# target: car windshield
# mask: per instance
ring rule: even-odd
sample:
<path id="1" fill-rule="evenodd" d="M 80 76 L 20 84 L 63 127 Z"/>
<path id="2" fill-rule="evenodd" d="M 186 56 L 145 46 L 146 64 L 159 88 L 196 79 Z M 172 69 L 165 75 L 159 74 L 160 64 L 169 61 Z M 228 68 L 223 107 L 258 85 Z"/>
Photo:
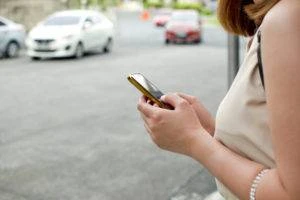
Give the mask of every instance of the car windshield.
<path id="1" fill-rule="evenodd" d="M 5 18 L 0 17 L 0 22 L 2 26 L 5 25 L 9 24 L 13 24 L 15 23 Z"/>
<path id="2" fill-rule="evenodd" d="M 0 26 L 5 26 L 6 24 L 4 22 L 0 21 Z"/>
<path id="3" fill-rule="evenodd" d="M 172 15 L 171 20 L 178 21 L 195 21 L 197 20 L 197 16 L 195 14 L 191 13 L 176 13 Z"/>
<path id="4" fill-rule="evenodd" d="M 57 25 L 63 26 L 64 25 L 75 25 L 79 23 L 80 19 L 80 17 L 74 16 L 53 16 L 55 17 L 51 17 L 45 21 L 44 25 L 46 26 Z"/>

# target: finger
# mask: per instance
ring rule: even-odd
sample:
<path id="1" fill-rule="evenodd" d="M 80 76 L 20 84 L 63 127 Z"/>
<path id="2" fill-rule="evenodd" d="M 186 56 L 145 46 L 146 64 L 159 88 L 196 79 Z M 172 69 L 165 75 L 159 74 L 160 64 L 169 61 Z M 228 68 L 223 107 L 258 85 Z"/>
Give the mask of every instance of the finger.
<path id="1" fill-rule="evenodd" d="M 147 117 L 150 118 L 152 116 L 154 116 L 152 115 L 160 109 L 158 108 L 148 104 L 144 98 L 142 96 L 139 100 L 138 105 L 138 110 L 142 113 Z"/>
<path id="2" fill-rule="evenodd" d="M 147 100 L 147 102 L 148 104 L 153 106 L 154 102 L 150 100 Z"/>
<path id="3" fill-rule="evenodd" d="M 160 106 L 158 104 L 154 103 L 153 105 L 154 107 L 158 107 L 159 109 Z"/>
<path id="4" fill-rule="evenodd" d="M 147 117 L 142 113 L 140 113 L 141 118 L 143 119 L 145 128 L 146 128 L 148 133 L 152 132 L 151 131 L 151 129 L 149 127 L 150 119 Z"/>
<path id="5" fill-rule="evenodd" d="M 186 101 L 186 100 L 178 95 L 174 94 L 168 94 L 163 96 L 162 95 L 161 100 L 164 102 L 171 105 L 172 106 L 176 109 L 176 107 L 177 107 L 183 103 L 188 101 Z"/>
<path id="6" fill-rule="evenodd" d="M 154 142 L 155 138 L 155 137 L 151 130 L 147 124 L 144 124 L 144 126 L 149 135 Z"/>
<path id="7" fill-rule="evenodd" d="M 146 102 L 148 104 L 152 105 L 153 103 L 152 102 L 147 96 L 143 95 L 142 97 Z"/>
<path id="8" fill-rule="evenodd" d="M 148 117 L 144 114 L 141 112 L 140 111 L 140 115 L 144 122 L 144 123 L 148 125 L 148 127 L 151 127 L 149 126 L 152 122 L 152 119 Z"/>
<path id="9" fill-rule="evenodd" d="M 148 99 L 147 98 L 147 97 L 143 95 L 143 97 L 142 95 L 139 99 L 139 103 L 140 102 L 146 103 Z"/>
<path id="10" fill-rule="evenodd" d="M 144 126 L 146 130 L 149 134 L 151 137 L 152 135 L 152 133 L 148 125 L 146 124 L 144 124 Z"/>
<path id="11" fill-rule="evenodd" d="M 147 123 L 148 123 L 149 118 L 141 112 L 140 111 L 140 115 L 144 122 Z"/>
<path id="12" fill-rule="evenodd" d="M 151 116 L 150 113 L 144 111 L 144 108 L 147 104 L 148 106 L 147 99 L 144 97 L 146 96 L 141 96 L 138 101 L 137 109 L 139 110 L 142 117 L 144 121 Z"/>
<path id="13" fill-rule="evenodd" d="M 177 95 L 183 98 L 191 103 L 195 98 L 196 97 L 187 94 L 181 93 L 177 93 Z"/>

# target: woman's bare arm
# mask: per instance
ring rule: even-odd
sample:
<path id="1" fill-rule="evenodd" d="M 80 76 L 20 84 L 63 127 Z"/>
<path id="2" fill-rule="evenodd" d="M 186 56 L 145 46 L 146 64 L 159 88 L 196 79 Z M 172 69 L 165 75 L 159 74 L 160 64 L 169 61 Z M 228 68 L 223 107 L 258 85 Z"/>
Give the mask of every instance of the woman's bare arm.
<path id="1" fill-rule="evenodd" d="M 300 123 L 300 1 L 296 0 L 282 0 L 270 13 L 265 20 L 265 23 L 262 30 L 263 32 L 262 46 L 264 54 L 262 56 L 265 69 L 266 91 L 272 136 L 272 140 L 275 152 L 278 169 L 278 178 L 286 192 L 294 199 L 300 199 L 300 191 L 299 187 L 300 177 Z M 264 186 L 261 191 L 267 191 Z M 264 194 L 262 192 L 258 194 Z"/>

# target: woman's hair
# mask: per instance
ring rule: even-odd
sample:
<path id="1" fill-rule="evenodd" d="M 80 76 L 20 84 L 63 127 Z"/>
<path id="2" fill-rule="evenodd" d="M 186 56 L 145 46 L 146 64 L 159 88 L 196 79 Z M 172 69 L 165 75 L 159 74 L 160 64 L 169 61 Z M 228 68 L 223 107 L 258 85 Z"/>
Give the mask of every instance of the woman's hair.
<path id="1" fill-rule="evenodd" d="M 225 29 L 230 32 L 235 34 L 247 36 L 252 36 L 257 28 L 261 23 L 263 19 L 266 14 L 279 0 L 264 0 L 258 3 L 254 4 L 253 0 L 219 0 L 218 11 L 218 17 L 220 22 Z"/>

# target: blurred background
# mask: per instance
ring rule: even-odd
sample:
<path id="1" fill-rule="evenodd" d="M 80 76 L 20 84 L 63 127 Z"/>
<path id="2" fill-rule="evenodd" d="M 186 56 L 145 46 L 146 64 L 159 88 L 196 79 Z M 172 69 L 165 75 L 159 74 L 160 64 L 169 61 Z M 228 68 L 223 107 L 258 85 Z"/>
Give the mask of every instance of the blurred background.
<path id="1" fill-rule="evenodd" d="M 216 16 L 217 1 L 208 0 L 146 0 L 140 1 L 118 0 L 0 0 L 0 167 L 0 200 L 80 199 L 89 200 L 188 200 L 209 199 L 209 195 L 216 190 L 214 179 L 200 164 L 186 157 L 159 150 L 151 141 L 143 126 L 136 105 L 140 94 L 126 79 L 129 73 L 138 72 L 143 74 L 164 92 L 182 92 L 197 96 L 214 115 L 228 88 L 228 54 L 227 35 L 220 26 Z"/>

